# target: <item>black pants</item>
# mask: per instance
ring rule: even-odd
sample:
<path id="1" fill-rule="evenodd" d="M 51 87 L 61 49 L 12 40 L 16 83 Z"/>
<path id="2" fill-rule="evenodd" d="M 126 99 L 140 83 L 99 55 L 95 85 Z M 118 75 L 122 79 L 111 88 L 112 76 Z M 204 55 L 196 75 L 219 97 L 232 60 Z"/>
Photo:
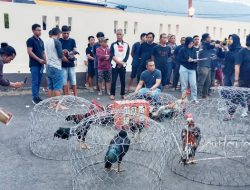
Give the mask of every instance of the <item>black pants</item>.
<path id="1" fill-rule="evenodd" d="M 174 70 L 173 83 L 173 88 L 175 88 L 176 89 L 178 85 L 179 78 L 180 74 L 179 76 L 180 65 L 181 64 L 177 63 L 176 62 Z"/>
<path id="2" fill-rule="evenodd" d="M 121 86 L 121 90 L 120 94 L 121 96 L 125 95 L 125 88 L 126 72 L 126 68 L 122 67 L 123 68 L 119 68 L 115 67 L 117 68 L 112 68 L 112 75 L 111 90 L 111 95 L 115 96 L 116 87 L 116 83 L 118 76 L 119 75 Z"/>
<path id="3" fill-rule="evenodd" d="M 202 97 L 206 97 L 208 94 L 208 90 L 210 86 L 211 82 L 211 68 L 207 67 L 199 67 L 197 68 L 198 74 L 198 81 L 197 85 L 198 89 L 198 95 Z"/>
<path id="4" fill-rule="evenodd" d="M 145 64 L 140 64 L 138 68 L 137 75 L 137 83 L 139 83 L 141 75 L 142 72 L 146 70 L 146 68 Z"/>

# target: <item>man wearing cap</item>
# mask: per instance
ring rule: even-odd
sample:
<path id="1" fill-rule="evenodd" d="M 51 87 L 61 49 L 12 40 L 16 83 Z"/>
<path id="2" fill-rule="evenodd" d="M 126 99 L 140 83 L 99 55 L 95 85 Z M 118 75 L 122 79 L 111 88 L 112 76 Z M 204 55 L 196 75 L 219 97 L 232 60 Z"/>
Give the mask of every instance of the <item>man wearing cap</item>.
<path id="1" fill-rule="evenodd" d="M 113 43 L 112 44 L 110 50 L 110 56 L 112 67 L 112 75 L 111 90 L 111 94 L 110 99 L 113 100 L 115 99 L 116 83 L 118 76 L 119 75 L 121 86 L 121 90 L 120 94 L 122 99 L 124 99 L 125 91 L 125 87 L 126 69 L 127 61 L 129 57 L 130 48 L 129 47 L 128 43 L 124 42 L 123 39 L 124 34 L 123 33 L 122 29 L 118 29 L 116 33 L 117 39 L 117 41 Z"/>
<path id="2" fill-rule="evenodd" d="M 70 94 L 69 92 L 68 81 L 70 82 L 74 95 L 77 96 L 76 76 L 75 65 L 74 61 L 76 60 L 70 59 L 66 55 L 73 51 L 76 51 L 76 45 L 75 40 L 69 37 L 70 32 L 70 28 L 68 26 L 64 25 L 63 27 L 62 25 L 62 38 L 60 38 L 60 41 L 62 45 L 62 48 L 64 52 L 66 58 L 63 62 L 62 60 L 63 81 L 63 91 L 65 95 L 69 95 Z"/>
<path id="3" fill-rule="evenodd" d="M 95 84 L 97 87 L 98 89 L 98 58 L 96 54 L 97 47 L 98 49 L 100 46 L 100 39 L 106 36 L 104 34 L 103 32 L 98 32 L 96 35 L 96 36 L 98 40 L 99 41 L 95 43 L 93 47 L 93 54 L 95 59 L 94 61 L 95 77 Z"/>

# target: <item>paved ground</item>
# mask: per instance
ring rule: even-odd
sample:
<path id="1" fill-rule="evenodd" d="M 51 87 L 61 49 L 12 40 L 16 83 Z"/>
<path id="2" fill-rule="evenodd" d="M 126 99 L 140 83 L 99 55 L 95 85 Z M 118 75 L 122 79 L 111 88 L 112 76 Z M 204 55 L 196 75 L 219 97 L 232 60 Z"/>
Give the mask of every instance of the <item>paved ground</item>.
<path id="1" fill-rule="evenodd" d="M 1 124 L 0 125 L 0 132 L 1 136 L 0 141 L 0 190 L 68 190 L 72 189 L 70 168 L 70 163 L 66 161 L 54 161 L 42 159 L 35 156 L 30 152 L 29 147 L 29 114 L 33 107 L 29 91 L 23 92 L 9 92 L 4 94 L 13 94 L 10 96 L 0 96 L 0 107 L 3 107 L 14 114 L 14 118 L 11 124 L 7 127 Z M 178 190 L 245 190 L 249 190 L 250 187 L 240 188 L 222 187 L 205 185 L 187 180 L 174 174 L 168 169 L 166 168 L 164 172 L 163 181 L 163 189 Z M 87 99 L 92 99 L 93 95 L 83 90 L 79 95 Z M 102 97 L 98 100 L 103 103 L 108 103 L 109 101 L 107 97 Z M 129 187 L 126 189 L 130 190 L 134 188 Z"/>

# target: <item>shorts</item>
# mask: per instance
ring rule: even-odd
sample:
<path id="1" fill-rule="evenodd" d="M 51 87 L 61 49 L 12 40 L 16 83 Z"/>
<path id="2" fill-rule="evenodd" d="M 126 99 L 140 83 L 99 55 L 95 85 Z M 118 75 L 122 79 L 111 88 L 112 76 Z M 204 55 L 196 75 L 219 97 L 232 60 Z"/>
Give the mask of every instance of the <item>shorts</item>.
<path id="1" fill-rule="evenodd" d="M 88 76 L 93 77 L 95 76 L 95 73 L 94 64 L 89 63 L 88 66 Z"/>
<path id="2" fill-rule="evenodd" d="M 63 75 L 62 70 L 60 70 L 54 67 L 48 66 L 47 65 L 46 71 L 47 75 L 48 87 L 49 90 L 57 91 L 61 91 L 63 87 Z"/>
<path id="3" fill-rule="evenodd" d="M 140 66 L 136 65 L 132 65 L 131 78 L 132 79 L 136 78 L 138 71 L 138 67 Z"/>
<path id="4" fill-rule="evenodd" d="M 111 80 L 111 71 L 100 71 L 99 69 L 98 74 L 98 82 L 101 83 L 102 83 L 104 79 L 105 82 L 110 82 Z"/>
<path id="5" fill-rule="evenodd" d="M 62 68 L 63 74 L 63 85 L 67 85 L 68 83 L 69 80 L 71 85 L 76 85 L 76 76 L 75 67 L 64 67 Z"/>

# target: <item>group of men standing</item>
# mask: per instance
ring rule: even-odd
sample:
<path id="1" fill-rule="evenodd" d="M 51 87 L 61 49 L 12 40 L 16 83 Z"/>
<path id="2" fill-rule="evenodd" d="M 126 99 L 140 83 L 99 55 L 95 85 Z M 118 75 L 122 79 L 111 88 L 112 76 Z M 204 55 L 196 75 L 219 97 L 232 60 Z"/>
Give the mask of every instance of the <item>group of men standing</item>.
<path id="1" fill-rule="evenodd" d="M 76 44 L 74 39 L 69 38 L 70 28 L 67 26 L 63 26 L 61 31 L 59 28 L 53 28 L 49 33 L 50 38 L 44 43 L 40 37 L 41 35 L 41 26 L 38 24 L 33 24 L 32 27 L 33 36 L 26 41 L 27 49 L 30 60 L 29 65 L 32 78 L 32 102 L 35 104 L 39 103 L 42 100 L 39 95 L 40 86 L 42 81 L 43 73 L 46 65 L 47 80 L 48 82 L 48 93 L 49 97 L 56 96 L 60 96 L 62 88 L 65 95 L 69 95 L 69 82 L 76 97 L 77 95 L 76 77 L 75 66 L 75 60 L 74 56 L 71 56 L 72 53 L 76 52 Z"/>
<path id="2" fill-rule="evenodd" d="M 160 34 L 159 43 L 154 42 L 155 37 L 154 33 L 150 32 L 141 34 L 140 41 L 133 44 L 131 52 L 132 59 L 132 72 L 128 83 L 127 92 L 131 92 L 131 88 L 134 79 L 137 79 L 138 85 L 135 91 L 139 91 L 145 85 L 147 94 L 149 89 L 158 92 L 166 88 L 176 90 L 180 80 L 181 90 L 183 92 L 189 88 L 191 92 L 191 101 L 198 102 L 198 97 L 206 99 L 209 93 L 218 69 L 223 73 L 224 85 L 228 86 L 237 85 L 246 87 L 250 87 L 250 64 L 249 57 L 250 35 L 247 36 L 246 48 L 241 48 L 240 39 L 236 34 L 230 35 L 226 43 L 212 41 L 210 35 L 206 33 L 202 35 L 201 40 L 198 35 L 191 37 L 182 37 L 179 46 L 176 45 L 176 39 L 175 35 Z M 53 28 L 50 32 L 50 39 L 44 44 L 40 38 L 41 32 L 41 27 L 37 24 L 32 25 L 33 36 L 27 40 L 27 46 L 30 59 L 30 69 L 32 76 L 32 94 L 34 103 L 40 102 L 39 91 L 43 73 L 44 66 L 46 65 L 49 92 L 49 96 L 59 96 L 62 88 L 65 95 L 69 95 L 69 89 L 68 84 L 70 83 L 75 97 L 77 94 L 75 62 L 74 54 L 77 53 L 75 40 L 69 37 L 70 31 L 70 27 L 64 25 L 61 30 L 58 28 Z M 95 42 L 95 36 L 88 36 L 89 45 L 86 49 L 86 53 L 88 64 L 88 75 L 89 91 L 94 93 L 94 82 L 97 86 L 98 94 L 102 96 L 103 90 L 103 84 L 105 84 L 106 93 L 109 95 L 111 100 L 115 100 L 117 78 L 120 78 L 121 89 L 120 94 L 122 99 L 125 99 L 126 73 L 127 62 L 130 54 L 130 45 L 123 40 L 124 35 L 122 30 L 118 29 L 116 33 L 117 40 L 109 46 L 108 41 L 103 32 L 98 32 L 96 36 L 99 42 Z"/>

